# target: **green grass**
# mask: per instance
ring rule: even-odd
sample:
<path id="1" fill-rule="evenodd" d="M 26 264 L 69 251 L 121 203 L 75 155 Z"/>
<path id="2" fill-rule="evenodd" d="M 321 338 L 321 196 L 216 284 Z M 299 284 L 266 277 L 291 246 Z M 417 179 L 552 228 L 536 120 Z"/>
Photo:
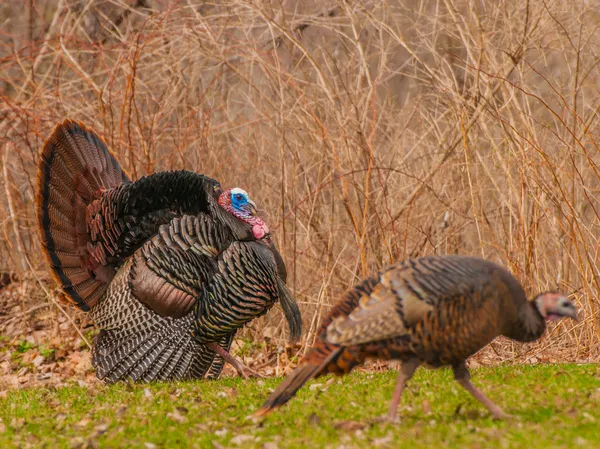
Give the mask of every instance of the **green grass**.
<path id="1" fill-rule="evenodd" d="M 375 418 L 385 413 L 395 380 L 396 372 L 372 373 L 356 373 L 339 379 L 322 378 L 309 384 L 286 406 L 258 425 L 244 418 L 258 407 L 281 379 L 269 379 L 261 381 L 233 378 L 211 381 L 170 384 L 100 386 L 87 388 L 74 385 L 55 389 L 36 388 L 9 392 L 7 397 L 0 400 L 0 447 L 65 448 L 200 448 L 241 447 L 245 448 L 356 447 L 433 448 L 437 447 L 498 448 L 533 448 L 600 447 L 600 372 L 595 365 L 538 365 L 474 369 L 473 379 L 490 397 L 516 418 L 505 422 L 493 421 L 485 409 L 456 385 L 449 370 L 431 371 L 420 369 L 404 395 L 400 410 L 402 421 L 398 424 L 382 423 Z"/>

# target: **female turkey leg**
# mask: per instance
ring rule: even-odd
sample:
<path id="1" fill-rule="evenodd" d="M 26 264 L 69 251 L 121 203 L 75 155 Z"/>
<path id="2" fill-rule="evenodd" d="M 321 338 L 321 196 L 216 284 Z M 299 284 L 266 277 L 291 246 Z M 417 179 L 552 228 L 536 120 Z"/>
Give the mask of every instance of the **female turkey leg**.
<path id="1" fill-rule="evenodd" d="M 398 405 L 404 388 L 406 384 L 412 377 L 417 368 L 419 367 L 420 363 L 417 359 L 410 359 L 403 362 L 398 374 L 396 386 L 393 395 L 389 408 L 387 419 L 395 422 Z"/>
<path id="2" fill-rule="evenodd" d="M 206 346 L 222 357 L 224 359 L 233 366 L 244 379 L 248 379 L 250 377 L 256 377 L 263 378 L 264 376 L 246 366 L 241 362 L 232 356 L 223 348 L 215 342 L 211 342 L 206 344 Z"/>
<path id="3" fill-rule="evenodd" d="M 461 386 L 486 407 L 496 419 L 504 419 L 509 418 L 513 416 L 506 413 L 488 398 L 476 387 L 472 383 L 470 379 L 470 374 L 464 362 L 459 365 L 453 366 L 454 376 Z"/>

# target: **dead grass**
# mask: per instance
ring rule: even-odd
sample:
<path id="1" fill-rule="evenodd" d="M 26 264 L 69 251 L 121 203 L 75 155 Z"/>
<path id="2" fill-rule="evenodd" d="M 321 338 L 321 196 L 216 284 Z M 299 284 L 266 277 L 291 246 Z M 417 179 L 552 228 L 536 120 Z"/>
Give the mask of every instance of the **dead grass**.
<path id="1" fill-rule="evenodd" d="M 54 302 L 56 295 L 40 255 L 33 204 L 37 158 L 45 139 L 57 121 L 73 116 L 98 130 L 134 178 L 158 170 L 186 168 L 213 176 L 226 186 L 244 186 L 265 211 L 290 272 L 290 283 L 303 311 L 306 331 L 302 347 L 312 342 L 317 324 L 343 290 L 382 265 L 408 257 L 450 253 L 481 255 L 507 265 L 525 284 L 529 292 L 558 288 L 573 296 L 586 316 L 580 324 L 560 323 L 537 345 L 523 346 L 500 340 L 479 357 L 482 362 L 541 360 L 598 361 L 600 330 L 598 316 L 599 184 L 598 150 L 600 93 L 598 2 L 457 0 L 328 1 L 118 1 L 31 0 L 24 3 L 10 0 L 0 4 L 0 82 L 3 87 L 0 108 L 0 151 L 2 190 L 0 197 L 0 272 L 15 272 L 22 281 L 18 307 L 0 311 L 0 325 L 15 312 L 31 320 L 29 309 L 47 302 L 51 321 L 65 316 Z M 261 341 L 266 333 L 282 346 L 286 334 L 279 311 L 252 323 L 241 335 Z M 273 360 L 280 375 L 294 360 Z M 66 327 L 82 327 L 81 321 L 68 322 Z M 74 330 L 57 329 L 58 336 Z"/>

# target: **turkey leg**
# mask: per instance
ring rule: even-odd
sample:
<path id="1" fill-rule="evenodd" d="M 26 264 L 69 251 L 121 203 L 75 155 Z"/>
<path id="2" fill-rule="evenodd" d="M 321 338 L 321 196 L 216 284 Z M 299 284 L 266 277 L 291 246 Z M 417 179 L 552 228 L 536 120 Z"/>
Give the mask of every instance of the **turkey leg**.
<path id="1" fill-rule="evenodd" d="M 489 410 L 496 419 L 504 419 L 512 417 L 505 412 L 488 398 L 484 393 L 474 386 L 470 379 L 471 376 L 464 362 L 461 364 L 453 367 L 455 380 L 466 390 Z"/>
<path id="2" fill-rule="evenodd" d="M 264 377 L 255 371 L 247 367 L 243 363 L 236 359 L 227 351 L 215 342 L 212 342 L 205 345 L 212 350 L 224 359 L 233 366 L 236 370 L 244 379 L 248 379 L 250 377 Z"/>
<path id="3" fill-rule="evenodd" d="M 402 364 L 398 374 L 396 386 L 393 395 L 390 405 L 387 418 L 391 421 L 395 421 L 397 410 L 405 385 L 409 381 L 420 364 L 417 359 L 410 359 L 402 363 Z"/>

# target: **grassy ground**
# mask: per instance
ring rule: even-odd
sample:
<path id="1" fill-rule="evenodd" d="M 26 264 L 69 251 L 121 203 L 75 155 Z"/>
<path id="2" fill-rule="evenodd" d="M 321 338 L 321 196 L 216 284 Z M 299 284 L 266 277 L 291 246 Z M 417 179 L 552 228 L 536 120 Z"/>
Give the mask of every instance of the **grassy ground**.
<path id="1" fill-rule="evenodd" d="M 55 389 L 31 389 L 9 392 L 7 397 L 0 400 L 0 447 L 105 448 L 193 448 L 252 447 L 268 449 L 306 447 L 412 447 L 526 448 L 530 447 L 558 448 L 600 445 L 600 434 L 597 430 L 600 419 L 600 372 L 595 365 L 542 365 L 483 368 L 474 371 L 474 381 L 516 419 L 506 422 L 493 421 L 483 407 L 458 388 L 448 370 L 433 371 L 419 370 L 401 404 L 402 423 L 396 425 L 380 422 L 376 418 L 385 413 L 395 379 L 395 372 L 373 373 L 356 373 L 344 378 L 317 380 L 301 391 L 296 399 L 260 424 L 245 419 L 281 380 L 277 379 L 243 381 L 235 377 L 216 381 L 167 384 L 84 387 L 77 385 Z"/>

